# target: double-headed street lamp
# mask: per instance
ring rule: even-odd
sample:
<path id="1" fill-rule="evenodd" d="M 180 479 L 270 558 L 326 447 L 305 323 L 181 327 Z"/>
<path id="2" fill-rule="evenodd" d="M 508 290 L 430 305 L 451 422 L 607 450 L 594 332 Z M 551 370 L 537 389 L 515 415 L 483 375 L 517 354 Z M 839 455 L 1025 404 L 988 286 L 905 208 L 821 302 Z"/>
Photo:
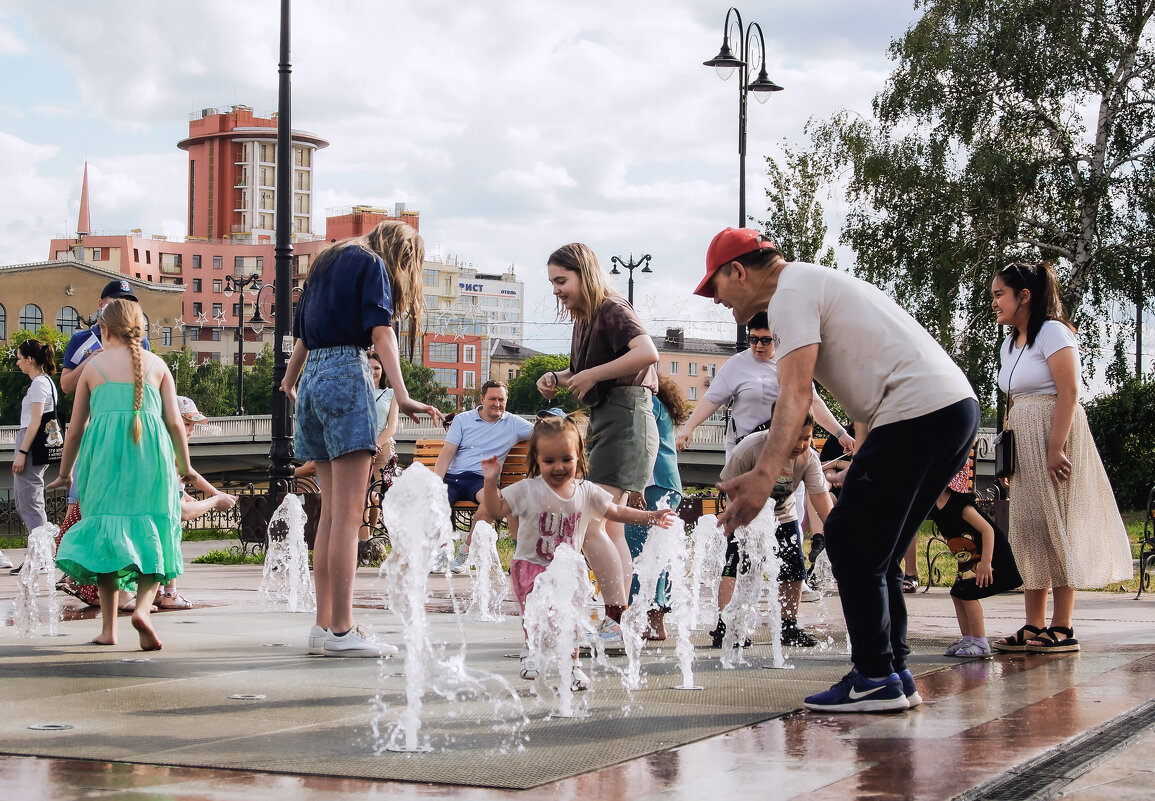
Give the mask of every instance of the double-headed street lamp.
<path id="1" fill-rule="evenodd" d="M 628 300 L 631 306 L 633 306 L 634 296 L 634 282 L 633 273 L 636 268 L 641 267 L 641 273 L 652 273 L 649 264 L 651 258 L 651 254 L 645 254 L 638 262 L 634 262 L 632 253 L 631 251 L 628 262 L 624 261 L 618 256 L 613 256 L 610 261 L 615 265 L 610 272 L 611 275 L 620 275 L 619 265 L 629 271 L 628 286 Z"/>
<path id="2" fill-rule="evenodd" d="M 765 102 L 771 94 L 784 89 L 769 79 L 765 64 L 765 43 L 760 25 L 754 21 L 744 27 L 740 13 L 734 6 L 725 13 L 723 40 L 719 53 L 713 59 L 703 62 L 705 66 L 715 67 L 720 77 L 725 81 L 738 69 L 739 116 L 738 121 L 739 181 L 738 227 L 745 227 L 747 222 L 745 196 L 746 173 L 747 95 L 752 91 L 760 102 Z M 745 326 L 739 323 L 736 335 L 736 345 L 739 350 L 745 347 L 746 341 Z M 750 83 L 748 79 L 753 55 L 757 55 L 759 68 L 757 79 Z M 737 41 L 740 57 L 734 55 L 730 45 L 733 24 L 737 26 Z M 757 36 L 758 51 L 752 50 L 755 32 Z"/>
<path id="3" fill-rule="evenodd" d="M 259 294 L 266 288 L 272 290 L 272 285 L 264 286 L 260 275 L 255 274 L 248 276 L 226 276 L 223 293 L 226 298 L 230 298 L 235 291 L 242 297 L 237 310 L 236 336 L 238 345 L 237 364 L 238 369 L 236 410 L 235 414 L 239 416 L 244 414 L 243 401 L 243 364 L 245 336 L 244 331 L 247 324 L 257 335 L 262 332 L 267 322 L 261 314 L 259 306 Z M 244 318 L 244 293 L 247 288 L 254 297 L 254 313 L 246 325 Z"/>

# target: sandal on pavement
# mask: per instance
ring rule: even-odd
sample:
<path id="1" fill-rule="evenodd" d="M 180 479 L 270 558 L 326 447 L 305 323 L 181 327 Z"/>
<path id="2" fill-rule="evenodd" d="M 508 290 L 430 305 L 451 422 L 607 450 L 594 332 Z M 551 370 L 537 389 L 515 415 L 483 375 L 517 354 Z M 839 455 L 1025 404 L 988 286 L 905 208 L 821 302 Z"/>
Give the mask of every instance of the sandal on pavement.
<path id="1" fill-rule="evenodd" d="M 955 657 L 962 658 L 975 658 L 990 657 L 992 653 L 989 647 L 984 648 L 982 644 L 974 641 L 970 641 L 948 655 Z"/>
<path id="2" fill-rule="evenodd" d="M 1001 638 L 995 641 L 991 644 L 993 649 L 1000 652 L 1023 652 L 1027 650 L 1027 642 L 1035 638 L 1043 632 L 1043 629 L 1027 624 L 1022 627 L 1013 635 Z M 1030 637 L 1026 636 L 1029 632 Z"/>
<path id="3" fill-rule="evenodd" d="M 911 594 L 916 592 L 919 586 L 919 575 L 904 575 L 902 584 L 903 588 L 903 593 L 907 594 Z"/>
<path id="4" fill-rule="evenodd" d="M 193 608 L 193 604 L 174 591 L 170 592 L 165 592 L 159 600 L 159 607 L 162 609 L 189 609 Z"/>
<path id="5" fill-rule="evenodd" d="M 1025 650 L 1031 653 L 1059 653 L 1076 652 L 1080 650 L 1079 641 L 1073 637 L 1073 629 L 1059 626 L 1052 626 L 1047 628 L 1026 643 Z M 1057 635 L 1063 635 L 1063 639 L 1059 639 Z"/>

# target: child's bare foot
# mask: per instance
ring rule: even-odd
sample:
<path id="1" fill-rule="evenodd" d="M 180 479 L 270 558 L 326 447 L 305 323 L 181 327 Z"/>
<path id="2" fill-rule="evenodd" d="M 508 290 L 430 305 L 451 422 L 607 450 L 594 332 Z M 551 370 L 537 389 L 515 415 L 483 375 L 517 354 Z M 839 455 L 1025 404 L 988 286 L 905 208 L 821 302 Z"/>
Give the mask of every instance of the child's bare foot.
<path id="1" fill-rule="evenodd" d="M 89 644 L 103 646 L 113 646 L 117 644 L 115 636 L 107 637 L 103 634 L 91 640 Z"/>
<path id="2" fill-rule="evenodd" d="M 152 627 L 147 615 L 134 613 L 131 619 L 132 626 L 139 633 L 140 647 L 142 651 L 156 651 L 161 650 L 163 646 Z"/>

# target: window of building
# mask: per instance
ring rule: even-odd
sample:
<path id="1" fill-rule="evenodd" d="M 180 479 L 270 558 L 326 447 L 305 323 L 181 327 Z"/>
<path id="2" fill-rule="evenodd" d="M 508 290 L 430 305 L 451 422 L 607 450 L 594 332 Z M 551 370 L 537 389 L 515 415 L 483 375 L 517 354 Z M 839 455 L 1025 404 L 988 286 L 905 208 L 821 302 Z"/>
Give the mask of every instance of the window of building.
<path id="1" fill-rule="evenodd" d="M 244 268 L 244 256 L 234 256 L 234 265 L 235 275 L 241 275 Z"/>
<path id="2" fill-rule="evenodd" d="M 472 345 L 463 345 L 463 354 L 462 361 L 471 364 L 476 362 L 476 346 Z"/>
<path id="3" fill-rule="evenodd" d="M 679 371 L 679 363 L 676 361 L 671 361 L 670 364 L 669 375 L 678 375 Z"/>
<path id="4" fill-rule="evenodd" d="M 199 254 L 193 254 L 192 259 L 192 267 L 195 269 L 201 269 L 202 265 L 202 256 Z"/>
<path id="5" fill-rule="evenodd" d="M 457 372 L 455 369 L 443 368 L 433 368 L 434 380 L 448 388 L 457 388 Z"/>
<path id="6" fill-rule="evenodd" d="M 4 306 L 0 303 L 0 340 L 6 340 L 6 311 Z"/>
<path id="7" fill-rule="evenodd" d="M 688 389 L 688 400 L 695 401 L 697 400 L 697 386 L 690 386 Z"/>
<path id="8" fill-rule="evenodd" d="M 92 261 L 104 261 L 109 259 L 109 248 L 105 247 L 94 247 L 92 250 Z"/>
<path id="9" fill-rule="evenodd" d="M 463 387 L 466 389 L 472 389 L 476 388 L 476 372 L 472 371 L 465 371 L 463 374 Z"/>
<path id="10" fill-rule="evenodd" d="M 692 362 L 688 364 L 688 376 L 698 376 L 698 364 Z"/>
<path id="11" fill-rule="evenodd" d="M 221 329 L 218 327 L 211 329 L 211 337 L 210 337 L 212 341 L 221 341 L 222 337 Z M 218 353 L 216 360 L 220 361 L 219 360 L 219 355 Z"/>
<path id="12" fill-rule="evenodd" d="M 447 363 L 457 363 L 459 350 L 457 343 L 431 343 L 429 350 L 429 359 L 432 362 Z"/>
<path id="13" fill-rule="evenodd" d="M 428 269 L 424 269 L 422 275 L 422 280 L 423 286 L 435 288 L 438 286 L 438 273 L 436 270 Z"/>
<path id="14" fill-rule="evenodd" d="M 705 372 L 708 377 L 714 378 L 716 374 L 716 365 L 710 364 L 705 366 Z"/>
<path id="15" fill-rule="evenodd" d="M 509 369 L 507 372 L 507 380 L 510 381 L 517 377 L 517 371 L 513 369 Z"/>
<path id="16" fill-rule="evenodd" d="M 262 271 L 263 267 L 263 256 L 256 256 L 256 268 L 258 272 Z"/>
<path id="17" fill-rule="evenodd" d="M 215 255 L 213 258 L 213 268 L 218 270 L 223 268 L 223 257 L 219 255 Z"/>
<path id="18" fill-rule="evenodd" d="M 241 305 L 240 303 L 232 303 L 232 314 L 235 318 L 239 318 L 241 313 L 240 311 Z"/>
<path id="19" fill-rule="evenodd" d="M 200 302 L 193 302 L 193 314 L 198 316 L 203 314 L 203 304 Z"/>
<path id="20" fill-rule="evenodd" d="M 198 293 L 202 291 L 202 279 L 192 279 L 192 291 Z"/>
<path id="21" fill-rule="evenodd" d="M 30 331 L 34 331 L 40 328 L 43 324 L 43 315 L 41 309 L 34 304 L 28 304 L 23 307 L 20 315 L 19 322 L 21 329 Z"/>
<path id="22" fill-rule="evenodd" d="M 134 247 L 133 252 L 133 258 L 134 262 L 139 263 L 139 249 Z"/>
<path id="23" fill-rule="evenodd" d="M 162 327 L 162 345 L 167 346 L 172 346 L 172 327 Z"/>
<path id="24" fill-rule="evenodd" d="M 212 308 L 214 318 L 223 316 L 223 303 L 213 303 Z"/>
<path id="25" fill-rule="evenodd" d="M 212 292 L 220 294 L 223 290 L 223 283 L 222 279 L 214 279 L 212 286 L 213 287 Z"/>
<path id="26" fill-rule="evenodd" d="M 145 262 L 147 264 L 151 264 L 151 251 L 146 250 L 146 252 L 145 257 L 146 255 Z"/>
<path id="27" fill-rule="evenodd" d="M 70 336 L 77 331 L 81 329 L 79 315 L 76 309 L 70 306 L 64 306 L 57 315 L 56 325 L 57 329 L 66 336 Z"/>

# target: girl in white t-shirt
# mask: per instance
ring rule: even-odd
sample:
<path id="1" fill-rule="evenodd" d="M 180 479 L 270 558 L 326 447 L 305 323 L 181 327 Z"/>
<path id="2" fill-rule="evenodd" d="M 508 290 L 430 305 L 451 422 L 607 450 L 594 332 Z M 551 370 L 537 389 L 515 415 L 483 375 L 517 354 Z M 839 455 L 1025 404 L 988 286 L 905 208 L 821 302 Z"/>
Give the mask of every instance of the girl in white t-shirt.
<path id="1" fill-rule="evenodd" d="M 624 524 L 670 526 L 675 518 L 673 510 L 638 510 L 614 503 L 610 493 L 595 483 L 584 480 L 586 465 L 583 438 L 576 422 L 559 409 L 552 409 L 535 424 L 529 443 L 529 477 L 500 490 L 501 460 L 495 456 L 482 461 L 483 503 L 501 517 L 516 515 L 519 520 L 517 543 L 510 569 L 511 580 L 522 614 L 536 578 L 548 568 L 557 547 L 564 543 L 580 552 L 587 528 L 603 519 Z M 588 690 L 589 681 L 575 652 L 571 682 L 573 690 Z M 524 647 L 521 662 L 521 677 L 532 680 L 538 677 L 538 667 L 532 655 Z M 602 635 L 621 637 L 620 626 L 609 620 Z"/>
<path id="2" fill-rule="evenodd" d="M 1023 581 L 1026 623 L 1015 633 L 991 643 L 995 650 L 1007 652 L 1065 653 L 1080 650 L 1072 622 L 1076 588 L 1098 588 L 1133 577 L 1130 545 L 1082 406 L 1078 402 L 1078 341 L 1063 314 L 1055 278 L 1048 264 L 1013 264 L 999 271 L 991 282 L 992 305 L 998 324 L 1012 327 L 1000 350 L 999 388 L 1011 396 L 1008 426 L 1015 434 L 1016 469 L 1010 480 L 1008 537 Z M 1048 590 L 1054 601 L 1049 627 L 1046 622 Z"/>
<path id="3" fill-rule="evenodd" d="M 50 376 L 56 371 L 54 350 L 51 344 L 28 338 L 17 347 L 17 367 L 33 381 L 21 403 L 20 427 L 17 433 L 17 446 L 12 465 L 14 493 L 17 511 L 29 532 L 47 523 L 44 495 L 44 474 L 48 464 L 45 454 L 37 452 L 33 444 L 40 429 L 43 415 L 55 411 L 58 393 Z M 12 566 L 0 552 L 0 565 Z"/>

